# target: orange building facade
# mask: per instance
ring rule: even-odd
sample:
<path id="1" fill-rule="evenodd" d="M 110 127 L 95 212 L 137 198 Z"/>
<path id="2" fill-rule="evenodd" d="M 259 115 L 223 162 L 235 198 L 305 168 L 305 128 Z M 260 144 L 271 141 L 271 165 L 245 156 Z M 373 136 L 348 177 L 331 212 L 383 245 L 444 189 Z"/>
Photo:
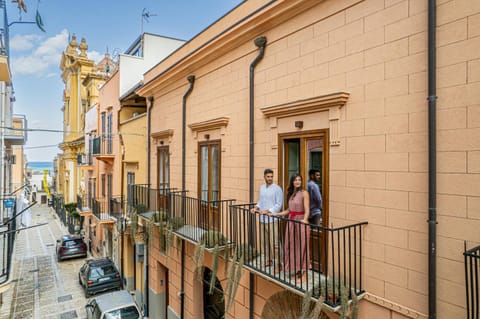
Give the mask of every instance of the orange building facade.
<path id="1" fill-rule="evenodd" d="M 146 207 L 181 221 L 179 226 L 152 219 L 152 211 L 140 215 L 138 226 L 143 228 L 144 237 L 148 318 L 196 318 L 213 310 L 226 313 L 227 318 L 272 318 L 273 308 L 282 310 L 284 298 L 302 297 L 312 286 L 290 282 L 249 260 L 244 264 L 233 301 L 228 302 L 232 278 L 223 269 L 224 258 L 215 261 L 217 252 L 207 245 L 199 281 L 197 248 L 206 238 L 193 235 L 186 230 L 218 231 L 227 237 L 222 249 L 231 260 L 240 233 L 248 237 L 241 243 L 256 246 L 258 229 L 241 230 L 242 220 L 252 228 L 254 216 L 239 218 L 240 206 L 256 201 L 265 168 L 273 168 L 276 182 L 285 190 L 290 174 L 297 172 L 307 179 L 308 168 L 319 168 L 322 174 L 323 221 L 317 240 L 321 252 L 317 260 L 319 281 L 339 280 L 361 296 L 358 318 L 428 318 L 428 285 L 434 282 L 437 293 L 435 303 L 439 318 L 462 318 L 465 314 L 464 242 L 471 248 L 480 241 L 478 234 L 480 206 L 479 180 L 480 154 L 479 134 L 480 4 L 467 0 L 438 1 L 436 64 L 437 142 L 436 237 L 436 275 L 429 279 L 429 217 L 428 116 L 427 1 L 294 0 L 290 1 L 253 0 L 244 2 L 147 72 L 142 85 L 136 92 L 147 99 L 147 129 L 149 136 L 149 191 L 156 190 L 154 210 L 151 196 Z M 339 304 L 328 294 L 325 312 L 334 318 Z M 209 294 L 205 288 L 213 272 L 216 276 L 214 294 Z M 344 265 L 334 274 L 336 257 Z M 342 227 L 353 233 L 334 233 Z"/>

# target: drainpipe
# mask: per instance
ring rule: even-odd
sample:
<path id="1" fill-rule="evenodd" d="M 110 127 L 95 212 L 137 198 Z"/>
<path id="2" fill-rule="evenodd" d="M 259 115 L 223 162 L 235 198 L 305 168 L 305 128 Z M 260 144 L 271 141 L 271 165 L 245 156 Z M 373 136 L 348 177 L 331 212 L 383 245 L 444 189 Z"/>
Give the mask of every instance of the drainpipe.
<path id="1" fill-rule="evenodd" d="M 148 112 L 147 135 L 147 183 L 149 188 L 151 179 L 150 176 L 151 170 L 150 166 L 151 162 L 150 160 L 151 156 L 150 151 L 151 153 L 151 137 L 150 139 L 151 131 L 151 111 L 154 105 L 154 99 L 152 95 L 148 99 L 149 103 Z M 149 259 L 148 250 L 148 241 L 144 246 L 145 274 L 145 290 L 144 292 L 145 296 L 144 315 L 148 317 L 149 305 L 149 298 L 148 294 L 149 290 L 149 268 L 148 257 Z M 149 207 L 149 198 L 147 195 L 147 200 L 148 200 L 147 204 Z"/>
<path id="2" fill-rule="evenodd" d="M 259 37 L 254 40 L 254 44 L 258 47 L 258 54 L 255 58 L 250 65 L 249 80 L 249 201 L 251 204 L 254 200 L 254 110 L 254 72 L 257 65 L 262 59 L 264 55 L 265 48 L 267 40 L 266 37 Z M 254 274 L 250 272 L 249 283 L 250 287 L 249 300 L 249 318 L 254 319 Z M 253 242 L 253 238 L 250 238 L 249 242 Z"/>
<path id="3" fill-rule="evenodd" d="M 123 137 L 120 132 L 119 136 L 119 140 L 121 145 L 121 159 L 122 157 L 121 166 L 121 195 L 120 199 L 121 203 L 122 215 L 120 222 L 121 222 L 120 233 L 121 231 L 121 236 L 120 259 L 121 275 L 122 283 L 122 287 L 124 286 L 124 282 L 125 278 L 124 273 L 124 231 L 125 233 L 124 221 L 126 217 L 126 215 L 124 211 L 124 198 L 123 200 L 124 192 L 124 168 L 125 162 L 124 164 L 125 156 L 125 147 L 123 139 Z"/>
<path id="4" fill-rule="evenodd" d="M 436 93 L 436 0 L 429 0 L 428 3 L 428 154 L 428 159 L 429 167 L 428 171 L 429 195 L 428 239 L 429 243 L 428 252 L 428 277 L 429 319 L 436 319 L 436 229 L 437 225 L 436 206 L 436 102 L 437 98 Z"/>
<path id="5" fill-rule="evenodd" d="M 193 90 L 194 87 L 195 77 L 194 75 L 189 75 L 187 79 L 190 85 L 183 97 L 182 106 L 182 191 L 185 192 L 186 177 L 185 179 L 186 161 L 186 105 L 187 99 Z M 184 319 L 185 297 L 185 242 L 183 239 L 181 242 L 181 289 L 180 293 L 181 303 L 181 310 L 180 318 Z M 182 204 L 182 213 L 185 206 Z"/>

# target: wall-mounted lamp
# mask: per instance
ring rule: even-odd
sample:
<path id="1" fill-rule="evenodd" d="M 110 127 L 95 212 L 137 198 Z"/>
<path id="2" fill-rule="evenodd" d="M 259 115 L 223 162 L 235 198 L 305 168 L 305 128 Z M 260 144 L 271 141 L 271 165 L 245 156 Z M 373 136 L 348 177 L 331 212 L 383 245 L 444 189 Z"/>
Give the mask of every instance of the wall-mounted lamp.
<path id="1" fill-rule="evenodd" d="M 205 140 L 209 140 L 210 139 L 210 135 L 209 134 L 205 134 L 204 136 Z"/>
<path id="2" fill-rule="evenodd" d="M 160 141 L 160 145 L 164 145 L 164 141 Z"/>
<path id="3" fill-rule="evenodd" d="M 303 128 L 303 121 L 295 121 L 295 127 L 301 129 Z"/>

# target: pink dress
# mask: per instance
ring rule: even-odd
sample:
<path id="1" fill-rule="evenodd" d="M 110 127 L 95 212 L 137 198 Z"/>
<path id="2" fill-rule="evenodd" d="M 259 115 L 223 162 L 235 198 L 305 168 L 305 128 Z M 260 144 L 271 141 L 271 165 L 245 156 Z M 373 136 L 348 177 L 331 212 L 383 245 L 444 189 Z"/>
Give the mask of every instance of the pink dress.
<path id="1" fill-rule="evenodd" d="M 288 202 L 289 213 L 288 220 L 294 220 L 299 222 L 288 222 L 286 228 L 285 234 L 284 255 L 285 260 L 284 267 L 285 272 L 292 275 L 300 271 L 307 271 L 309 267 L 310 261 L 309 250 L 310 228 L 308 225 L 301 222 L 304 218 L 305 208 L 304 210 L 303 198 L 305 190 L 297 192 Z"/>

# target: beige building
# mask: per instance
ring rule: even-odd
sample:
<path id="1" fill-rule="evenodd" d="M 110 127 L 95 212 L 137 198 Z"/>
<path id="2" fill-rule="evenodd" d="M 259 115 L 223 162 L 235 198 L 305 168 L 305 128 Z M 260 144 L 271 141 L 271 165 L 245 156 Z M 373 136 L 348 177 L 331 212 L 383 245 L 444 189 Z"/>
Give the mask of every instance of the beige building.
<path id="1" fill-rule="evenodd" d="M 310 289 L 318 299 L 324 286 L 325 310 L 332 317 L 339 303 L 338 290 L 327 287 L 347 286 L 360 295 L 359 318 L 426 318 L 430 315 L 445 319 L 465 317 L 466 307 L 463 253 L 465 241 L 469 248 L 479 243 L 480 183 L 479 107 L 480 103 L 480 2 L 465 0 L 437 1 L 437 24 L 429 30 L 427 1 L 341 0 L 253 0 L 244 2 L 158 64 L 145 74 L 143 84 L 136 92 L 151 102 L 148 108 L 149 129 L 150 190 L 179 189 L 188 193 L 168 193 L 167 201 L 148 206 L 149 210 L 165 211 L 170 221 L 163 230 L 148 222 L 150 215 L 143 215 L 139 224 L 150 243 L 145 245 L 149 318 L 196 318 L 214 311 L 229 318 L 273 318 L 275 311 L 287 312 L 285 305 L 294 304 Z M 194 252 L 204 233 L 213 229 L 221 232 L 232 246 L 240 244 L 262 251 L 257 242 L 258 230 L 246 204 L 257 200 L 263 172 L 267 166 L 274 169 L 277 182 L 285 190 L 291 173 L 298 172 L 305 178 L 309 168 L 318 168 L 322 171 L 323 228 L 312 229 L 313 270 L 309 271 L 307 281 L 293 282 L 263 266 L 261 257 L 245 260 L 235 297 L 229 308 L 227 304 L 233 280 L 223 270 L 223 258 L 215 267 L 215 252 L 207 248 L 199 281 L 195 271 L 199 261 Z M 436 112 L 434 132 L 428 132 L 429 104 Z M 436 46 L 428 48 L 428 30 L 437 32 Z M 429 138 L 437 135 L 436 148 L 429 159 Z M 205 288 L 212 275 L 216 275 L 213 296 Z M 438 63 L 428 66 L 428 53 L 436 54 Z M 164 246 L 165 241 L 174 248 L 170 252 Z M 174 218 L 182 224 L 174 226 L 170 223 Z M 233 259 L 233 249 L 224 248 Z M 171 233 L 180 240 L 170 242 Z"/>

